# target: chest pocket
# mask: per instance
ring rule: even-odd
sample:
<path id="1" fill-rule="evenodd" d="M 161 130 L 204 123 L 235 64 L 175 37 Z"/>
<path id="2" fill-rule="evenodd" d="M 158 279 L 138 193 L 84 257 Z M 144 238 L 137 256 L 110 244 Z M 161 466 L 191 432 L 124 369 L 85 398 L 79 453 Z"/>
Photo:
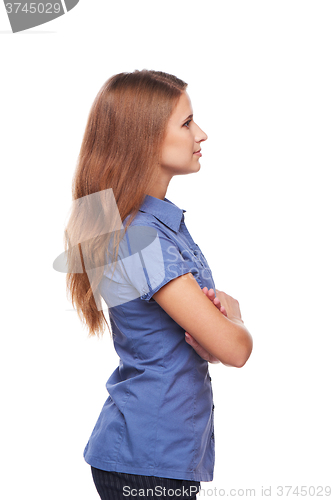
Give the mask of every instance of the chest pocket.
<path id="1" fill-rule="evenodd" d="M 196 246 L 193 249 L 187 246 L 181 250 L 181 254 L 183 258 L 190 266 L 190 270 L 193 275 L 201 288 L 207 286 L 209 290 L 212 287 L 215 291 L 215 286 L 213 281 L 211 272 L 208 263 L 197 244 L 193 244 Z"/>

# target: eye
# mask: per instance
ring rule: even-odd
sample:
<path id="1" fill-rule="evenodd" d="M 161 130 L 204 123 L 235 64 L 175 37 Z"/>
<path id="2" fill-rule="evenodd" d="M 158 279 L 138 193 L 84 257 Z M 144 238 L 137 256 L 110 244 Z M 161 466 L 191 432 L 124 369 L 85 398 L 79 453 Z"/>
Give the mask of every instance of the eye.
<path id="1" fill-rule="evenodd" d="M 192 120 L 193 119 L 189 119 L 188 121 L 184 123 L 184 126 L 188 127 L 190 123 Z"/>

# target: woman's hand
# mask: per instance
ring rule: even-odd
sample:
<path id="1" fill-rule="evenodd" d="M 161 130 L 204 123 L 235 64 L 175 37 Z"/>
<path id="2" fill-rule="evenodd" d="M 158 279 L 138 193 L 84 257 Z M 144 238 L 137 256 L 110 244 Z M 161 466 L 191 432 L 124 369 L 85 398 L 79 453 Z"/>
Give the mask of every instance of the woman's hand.
<path id="1" fill-rule="evenodd" d="M 223 306 L 227 313 L 226 315 L 230 321 L 239 322 L 240 320 L 243 324 L 244 323 L 241 317 L 240 307 L 239 306 L 239 302 L 235 299 L 229 295 L 224 292 L 220 291 L 216 289 L 216 295 L 220 302 Z"/>
<path id="2" fill-rule="evenodd" d="M 216 357 L 212 355 L 207 351 L 187 332 L 185 332 L 185 339 L 188 344 L 197 352 L 197 354 L 205 360 L 212 363 L 218 363 L 220 362 Z M 213 303 L 220 311 L 223 315 L 227 316 L 227 313 L 225 307 L 221 305 L 220 298 L 216 297 L 213 289 L 209 289 L 205 286 L 202 290 L 205 294 Z"/>

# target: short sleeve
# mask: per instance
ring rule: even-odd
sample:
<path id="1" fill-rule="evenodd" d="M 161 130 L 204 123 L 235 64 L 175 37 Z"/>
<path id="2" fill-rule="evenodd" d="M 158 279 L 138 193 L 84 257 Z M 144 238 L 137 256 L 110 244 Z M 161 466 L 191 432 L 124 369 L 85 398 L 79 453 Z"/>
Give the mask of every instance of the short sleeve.
<path id="1" fill-rule="evenodd" d="M 136 290 L 141 299 L 149 302 L 154 294 L 163 286 L 173 279 L 192 271 L 191 263 L 184 259 L 177 245 L 177 242 L 161 229 L 155 226 L 134 225 L 129 227 L 119 249 L 121 256 L 121 263 L 123 270 L 123 275 L 128 285 Z"/>

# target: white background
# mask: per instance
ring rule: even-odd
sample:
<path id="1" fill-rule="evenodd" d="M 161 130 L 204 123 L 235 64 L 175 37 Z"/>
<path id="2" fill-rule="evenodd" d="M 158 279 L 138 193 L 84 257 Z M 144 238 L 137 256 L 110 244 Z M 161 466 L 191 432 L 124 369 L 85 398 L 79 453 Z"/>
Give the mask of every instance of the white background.
<path id="1" fill-rule="evenodd" d="M 211 366 L 215 405 L 216 462 L 214 482 L 202 483 L 204 489 L 255 488 L 257 498 L 263 485 L 275 498 L 278 486 L 332 486 L 332 228 L 333 4 L 329 1 L 179 1 L 81 1 L 71 12 L 47 24 L 12 35 L 4 6 L 0 5 L 0 35 L 2 75 L 0 80 L 2 261 L 1 412 L 1 498 L 45 500 L 99 499 L 82 453 L 107 395 L 105 383 L 119 362 L 106 330 L 103 340 L 90 339 L 65 293 L 65 275 L 53 270 L 53 261 L 63 250 L 63 233 L 71 202 L 71 182 L 90 106 L 103 83 L 114 73 L 146 68 L 171 72 L 187 82 L 196 121 L 209 137 L 202 147 L 201 169 L 198 173 L 172 179 L 166 197 L 186 211 L 186 225 L 208 260 L 217 287 L 239 300 L 243 318 L 254 339 L 253 353 L 243 369 Z"/>

